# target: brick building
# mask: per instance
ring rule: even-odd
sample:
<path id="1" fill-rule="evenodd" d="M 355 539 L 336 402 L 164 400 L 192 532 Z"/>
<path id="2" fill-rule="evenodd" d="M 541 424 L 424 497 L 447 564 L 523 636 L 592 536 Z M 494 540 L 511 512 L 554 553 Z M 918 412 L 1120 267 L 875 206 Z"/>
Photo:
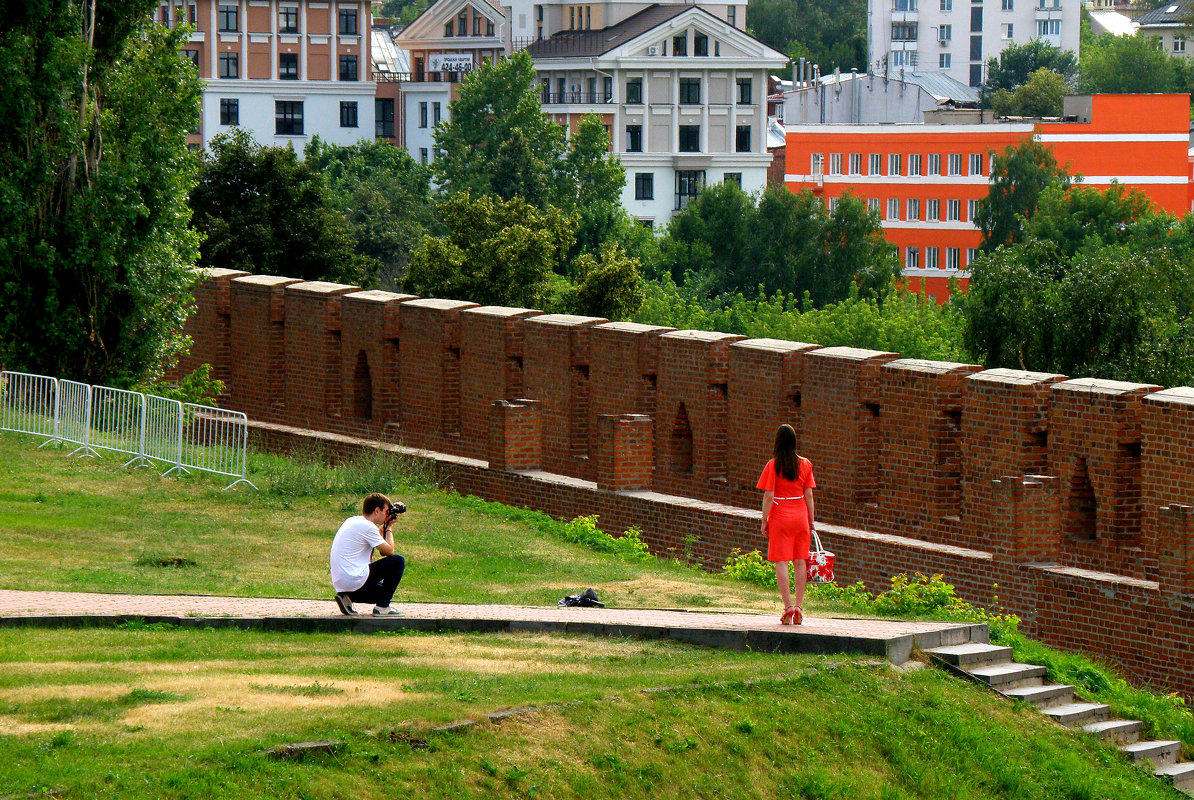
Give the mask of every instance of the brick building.
<path id="1" fill-rule="evenodd" d="M 1088 95 L 1067 97 L 1062 120 L 991 120 L 980 111 L 928 112 L 923 123 L 787 124 L 786 185 L 794 191 L 810 189 L 831 205 L 846 192 L 863 198 L 880 217 L 886 237 L 897 246 L 909 284 L 943 303 L 948 297 L 951 278 L 964 288 L 968 279 L 967 267 L 976 254 L 982 237 L 973 220 L 978 200 L 987 195 L 993 154 L 1031 137 L 1049 146 L 1060 164 L 1082 176 L 1083 185 L 1106 188 L 1113 182 L 1145 192 L 1158 209 L 1181 215 L 1191 211 L 1191 176 L 1189 156 L 1189 95 Z M 788 94 L 795 118 L 796 92 Z"/>

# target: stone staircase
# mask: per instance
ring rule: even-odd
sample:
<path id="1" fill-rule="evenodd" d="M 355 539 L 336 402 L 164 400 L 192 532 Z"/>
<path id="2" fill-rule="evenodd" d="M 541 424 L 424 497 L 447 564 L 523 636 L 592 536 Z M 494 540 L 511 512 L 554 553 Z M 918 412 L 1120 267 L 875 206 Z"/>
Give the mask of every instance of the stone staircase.
<path id="1" fill-rule="evenodd" d="M 1181 760 L 1181 741 L 1140 741 L 1142 724 L 1139 720 L 1113 719 L 1107 705 L 1080 701 L 1075 696 L 1073 686 L 1045 683 L 1046 667 L 1013 662 L 1011 648 L 979 643 L 936 647 L 925 651 L 938 663 L 952 671 L 990 688 L 1006 697 L 1025 701 L 1064 726 L 1082 730 L 1114 745 L 1134 762 L 1149 762 L 1148 766 L 1155 775 L 1187 795 L 1194 796 L 1194 762 Z"/>

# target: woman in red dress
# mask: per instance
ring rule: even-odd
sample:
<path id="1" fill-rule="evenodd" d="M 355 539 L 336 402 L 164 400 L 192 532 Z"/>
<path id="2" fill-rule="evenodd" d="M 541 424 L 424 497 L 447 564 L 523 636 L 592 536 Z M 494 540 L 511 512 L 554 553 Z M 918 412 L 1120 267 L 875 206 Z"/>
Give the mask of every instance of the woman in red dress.
<path id="1" fill-rule="evenodd" d="M 814 525 L 814 506 L 812 489 L 816 486 L 810 461 L 796 454 L 796 433 L 789 424 L 779 426 L 775 439 L 773 459 L 767 462 L 756 487 L 763 491 L 761 531 L 768 539 L 768 560 L 774 563 L 778 585 L 785 609 L 780 624 L 801 624 L 803 620 L 802 605 L 805 592 L 811 531 Z M 789 563 L 795 561 L 795 603 L 789 587 Z"/>

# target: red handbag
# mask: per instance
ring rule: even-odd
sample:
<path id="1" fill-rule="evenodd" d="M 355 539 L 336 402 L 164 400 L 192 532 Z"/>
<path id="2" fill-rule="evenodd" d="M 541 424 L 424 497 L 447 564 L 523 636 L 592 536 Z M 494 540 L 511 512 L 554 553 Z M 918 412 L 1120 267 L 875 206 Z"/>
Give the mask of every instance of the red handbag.
<path id="1" fill-rule="evenodd" d="M 835 554 L 824 549 L 814 528 L 811 533 L 813 548 L 810 549 L 809 557 L 806 562 L 807 572 L 807 581 L 813 583 L 828 583 L 834 581 Z"/>

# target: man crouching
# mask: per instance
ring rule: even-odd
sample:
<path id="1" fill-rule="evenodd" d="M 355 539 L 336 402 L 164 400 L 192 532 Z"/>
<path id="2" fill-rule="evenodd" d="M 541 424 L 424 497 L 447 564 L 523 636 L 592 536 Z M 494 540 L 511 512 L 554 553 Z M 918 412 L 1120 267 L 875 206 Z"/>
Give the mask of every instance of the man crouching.
<path id="1" fill-rule="evenodd" d="M 402 616 L 402 612 L 389 606 L 402 577 L 405 564 L 404 558 L 396 553 L 390 527 L 399 515 L 407 510 L 402 503 L 392 503 L 384 494 L 374 493 L 365 497 L 362 506 L 362 515 L 346 519 L 337 531 L 330 551 L 330 571 L 337 604 L 344 615 L 356 615 L 353 602 L 374 603 L 373 616 Z M 375 547 L 382 557 L 370 563 L 371 554 Z"/>

